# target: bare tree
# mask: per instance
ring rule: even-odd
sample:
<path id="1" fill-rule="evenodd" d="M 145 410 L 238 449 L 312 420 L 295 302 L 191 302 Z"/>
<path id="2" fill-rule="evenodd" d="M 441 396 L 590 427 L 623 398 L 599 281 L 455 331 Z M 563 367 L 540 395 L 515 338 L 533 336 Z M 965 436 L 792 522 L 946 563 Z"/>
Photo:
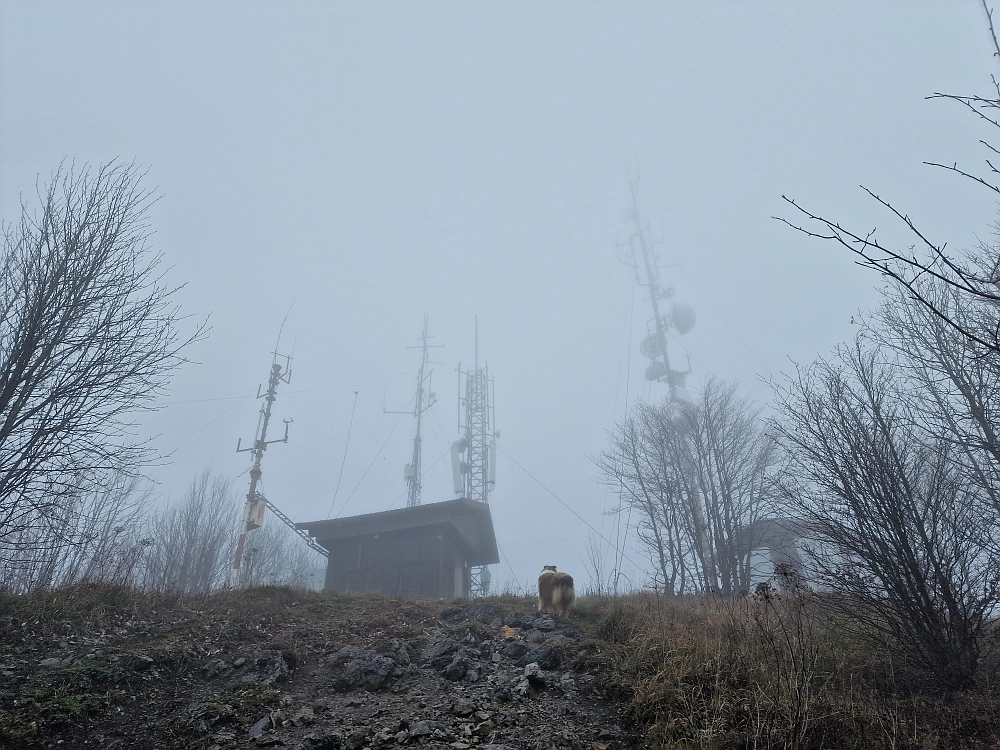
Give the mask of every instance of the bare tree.
<path id="1" fill-rule="evenodd" d="M 997 473 L 1000 468 L 1000 361 L 982 345 L 958 332 L 956 328 L 896 287 L 886 290 L 886 301 L 864 328 L 867 337 L 895 354 L 895 360 L 907 377 L 919 386 L 910 393 L 933 434 L 948 436 L 959 449 L 955 458 L 962 460 L 972 478 L 988 493 L 995 493 L 1000 486 Z M 928 280 L 921 283 L 921 294 L 960 325 L 971 324 L 979 312 L 956 289 L 940 282 Z M 996 497 L 997 506 L 1000 510 L 1000 497 Z M 993 459 L 985 464 L 983 458 Z"/>
<path id="2" fill-rule="evenodd" d="M 235 548 L 235 532 L 240 518 L 241 502 L 231 482 L 206 470 L 200 477 L 193 481 L 181 501 L 165 508 L 152 519 L 146 535 L 151 541 L 144 578 L 144 587 L 156 591 L 171 591 L 186 594 L 206 594 L 224 585 Z"/>
<path id="3" fill-rule="evenodd" d="M 265 525 L 248 536 L 242 572 L 242 581 L 245 586 L 275 585 L 308 588 L 311 577 L 319 568 L 325 568 L 326 559 L 312 550 L 293 532 L 272 517 Z"/>
<path id="4" fill-rule="evenodd" d="M 619 494 L 621 505 L 617 512 L 621 513 L 627 507 L 637 512 L 636 533 L 651 556 L 658 573 L 656 577 L 667 593 L 685 592 L 690 564 L 682 543 L 681 524 L 677 519 L 682 498 L 676 490 L 672 475 L 676 463 L 662 453 L 663 444 L 672 436 L 656 429 L 656 410 L 669 408 L 640 403 L 633 408 L 611 435 L 611 446 L 602 453 L 597 462 L 606 483 Z"/>
<path id="5" fill-rule="evenodd" d="M 739 395 L 736 384 L 724 384 L 710 378 L 703 387 L 693 407 L 681 411 L 686 422 L 695 486 L 694 527 L 701 538 L 699 548 L 707 550 L 705 562 L 713 583 L 726 593 L 749 589 L 751 580 L 751 554 L 755 541 L 746 537 L 757 521 L 773 510 L 773 489 L 771 472 L 777 460 L 776 444 L 767 432 L 758 407 Z"/>
<path id="6" fill-rule="evenodd" d="M 994 355 L 1000 354 L 1000 250 L 996 243 L 980 243 L 977 249 L 965 253 L 949 250 L 945 242 L 935 241 L 907 214 L 869 188 L 862 186 L 863 190 L 904 227 L 911 240 L 903 245 L 882 241 L 874 230 L 851 229 L 839 222 L 806 209 L 794 199 L 782 196 L 798 212 L 799 220 L 775 218 L 812 237 L 834 242 L 856 255 L 858 264 L 884 275 L 933 315 L 967 339 Z M 1000 80 L 992 76 L 993 91 L 989 96 L 934 93 L 929 99 L 946 99 L 960 104 L 989 128 L 1000 128 Z M 987 150 L 985 176 L 961 167 L 956 163 L 923 162 L 928 165 L 957 174 L 994 193 L 1000 194 L 1000 170 L 994 162 L 1000 149 L 981 138 L 980 142 Z M 1000 59 L 1000 49 L 994 27 L 992 11 L 983 0 L 994 56 Z M 962 299 L 965 310 L 976 314 L 960 318 L 953 315 L 953 307 L 943 303 L 957 298 Z M 953 294 L 928 293 L 941 291 L 942 285 Z"/>
<path id="7" fill-rule="evenodd" d="M 606 551 L 598 537 L 592 533 L 588 535 L 585 547 L 585 555 L 582 560 L 584 567 L 588 574 L 590 581 L 585 590 L 585 595 L 602 597 L 607 595 L 611 590 L 606 570 Z"/>
<path id="8" fill-rule="evenodd" d="M 597 461 L 607 483 L 620 492 L 623 505 L 637 512 L 636 533 L 655 563 L 657 581 L 668 594 L 717 589 L 727 593 L 749 588 L 751 540 L 746 539 L 747 529 L 770 510 L 772 495 L 770 472 L 776 459 L 775 444 L 765 433 L 758 409 L 737 394 L 737 386 L 709 379 L 692 402 L 678 401 L 637 405 L 613 433 L 611 446 Z"/>
<path id="9" fill-rule="evenodd" d="M 135 166 L 112 163 L 91 171 L 58 171 L 38 195 L 42 204 L 37 214 L 24 205 L 19 222 L 5 228 L 3 257 L 0 261 L 0 544 L 32 539 L 32 531 L 57 530 L 66 505 L 115 472 L 132 472 L 152 457 L 149 445 L 134 438 L 130 414 L 151 407 L 170 374 L 183 362 L 183 349 L 203 333 L 200 326 L 188 337 L 179 333 L 180 313 L 173 300 L 175 290 L 162 284 L 160 256 L 147 250 L 150 193 L 140 186 L 142 175 Z"/>
<path id="10" fill-rule="evenodd" d="M 5 571 L 0 586 L 6 590 L 21 593 L 42 588 L 53 588 L 85 582 L 97 582 L 125 586 L 134 584 L 149 542 L 142 534 L 144 517 L 148 507 L 150 493 L 147 485 L 133 475 L 114 474 L 100 486 L 81 496 L 67 499 L 49 525 L 22 528 L 8 545 L 0 550 L 0 566 Z"/>
<path id="11" fill-rule="evenodd" d="M 901 648 L 951 689 L 971 686 L 980 660 L 982 638 L 997 600 L 996 581 L 997 557 L 989 540 L 998 531 L 993 506 L 974 483 L 968 483 L 956 442 L 931 430 L 910 395 L 917 385 L 904 377 L 896 361 L 887 361 L 885 348 L 866 345 L 863 338 L 852 347 L 843 347 L 832 361 L 822 360 L 800 370 L 778 393 L 782 418 L 774 425 L 794 463 L 786 480 L 786 499 L 795 514 L 808 520 L 815 544 L 811 555 L 816 575 L 837 594 L 826 601 L 846 613 L 858 632 Z"/>

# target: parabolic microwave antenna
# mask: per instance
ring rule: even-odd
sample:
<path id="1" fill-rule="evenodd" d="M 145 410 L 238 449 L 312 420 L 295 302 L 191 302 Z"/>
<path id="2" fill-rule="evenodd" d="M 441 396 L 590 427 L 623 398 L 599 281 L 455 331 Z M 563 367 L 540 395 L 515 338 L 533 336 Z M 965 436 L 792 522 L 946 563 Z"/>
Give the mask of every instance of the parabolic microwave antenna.
<path id="1" fill-rule="evenodd" d="M 691 331 L 695 325 L 696 321 L 696 314 L 694 308 L 683 302 L 674 302 L 671 308 L 670 318 L 673 326 L 681 335 L 685 335 Z"/>

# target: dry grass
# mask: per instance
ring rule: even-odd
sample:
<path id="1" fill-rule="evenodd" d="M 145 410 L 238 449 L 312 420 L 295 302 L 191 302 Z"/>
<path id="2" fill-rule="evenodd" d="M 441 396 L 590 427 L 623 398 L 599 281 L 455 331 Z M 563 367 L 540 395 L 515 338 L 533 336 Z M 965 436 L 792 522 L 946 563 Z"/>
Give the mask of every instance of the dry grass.
<path id="1" fill-rule="evenodd" d="M 842 638 L 810 598 L 766 593 L 735 599 L 705 597 L 661 598 L 639 594 L 614 601 L 595 599 L 581 607 L 581 617 L 591 620 L 610 645 L 602 661 L 609 688 L 617 690 L 629 716 L 644 733 L 644 743 L 656 750 L 679 748 L 781 748 L 791 750 L 829 748 L 995 748 L 1000 738 L 1000 696 L 987 685 L 961 694 L 936 694 L 918 672 L 894 661 L 889 652 Z"/>

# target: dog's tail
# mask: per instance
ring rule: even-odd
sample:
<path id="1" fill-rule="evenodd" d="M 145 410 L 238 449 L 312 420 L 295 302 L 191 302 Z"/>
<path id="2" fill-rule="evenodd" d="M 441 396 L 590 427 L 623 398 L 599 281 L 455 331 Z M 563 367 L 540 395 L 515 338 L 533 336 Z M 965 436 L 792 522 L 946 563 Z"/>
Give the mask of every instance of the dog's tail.
<path id="1" fill-rule="evenodd" d="M 575 599 L 574 583 L 572 577 L 564 573 L 559 573 L 557 578 L 553 583 L 552 602 L 556 612 L 565 616 Z"/>

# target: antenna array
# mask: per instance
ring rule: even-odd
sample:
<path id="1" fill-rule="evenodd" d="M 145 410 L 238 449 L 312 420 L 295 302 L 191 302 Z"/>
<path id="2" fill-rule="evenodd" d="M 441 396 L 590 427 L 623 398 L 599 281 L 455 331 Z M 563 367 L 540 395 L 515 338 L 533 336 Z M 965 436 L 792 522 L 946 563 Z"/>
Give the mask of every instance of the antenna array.
<path id="1" fill-rule="evenodd" d="M 262 474 L 262 460 L 268 445 L 288 442 L 290 419 L 283 420 L 285 427 L 282 439 L 268 441 L 266 437 L 279 382 L 290 383 L 291 373 L 290 356 L 278 355 L 275 350 L 270 371 L 267 390 L 262 395 L 258 386 L 257 399 L 263 398 L 264 402 L 261 407 L 255 439 L 251 447 L 243 449 L 238 441 L 237 452 L 250 452 L 253 460 L 250 472 L 250 486 L 247 494 L 240 534 L 229 581 L 230 587 L 238 587 L 243 579 L 241 570 L 248 533 L 262 527 L 267 508 L 305 541 L 310 548 L 327 557 L 329 552 L 321 547 L 262 494 L 257 490 Z M 286 360 L 283 374 L 283 366 L 276 361 L 279 356 Z"/>
<path id="2" fill-rule="evenodd" d="M 432 371 L 427 370 L 428 365 L 433 364 L 429 359 L 428 348 L 440 348 L 441 345 L 429 345 L 428 318 L 425 314 L 420 346 L 407 348 L 421 348 L 421 362 L 418 370 L 414 409 L 412 413 L 416 419 L 416 429 L 411 462 L 404 467 L 404 478 L 408 484 L 407 507 L 413 507 L 421 504 L 422 442 L 421 435 L 422 415 L 436 403 L 436 395 L 432 390 Z M 384 413 L 411 413 L 407 411 L 389 411 L 383 408 Z"/>
<path id="3" fill-rule="evenodd" d="M 645 378 L 650 381 L 667 382 L 670 400 L 684 398 L 686 377 L 691 371 L 689 360 L 687 370 L 678 370 L 671 365 L 668 343 L 668 332 L 672 329 L 682 335 L 688 333 L 694 326 L 696 317 L 693 308 L 682 302 L 674 301 L 674 290 L 672 285 L 663 285 L 660 281 L 660 268 L 648 223 L 643 221 L 637 207 L 638 176 L 635 181 L 630 180 L 631 207 L 623 214 L 623 221 L 633 224 L 628 242 L 620 256 L 622 262 L 634 269 L 636 282 L 648 290 L 653 316 L 647 323 L 647 335 L 640 344 L 640 352 L 651 361 L 645 371 Z M 672 302 L 668 311 L 661 310 L 661 302 Z M 636 251 L 641 252 L 642 261 L 641 273 Z"/>
<path id="4" fill-rule="evenodd" d="M 464 436 L 452 444 L 452 456 L 455 495 L 486 503 L 495 485 L 496 434 L 493 429 L 494 414 L 493 403 L 493 382 L 486 364 L 479 366 L 478 351 L 478 320 L 476 320 L 475 353 L 474 369 L 464 371 L 458 367 L 459 393 L 459 415 L 458 432 Z M 488 566 L 475 566 L 471 572 L 471 595 L 476 596 L 486 596 L 489 592 L 491 577 Z M 461 379 L 465 375 L 465 396 L 461 396 Z M 464 406 L 464 426 L 461 420 Z"/>

